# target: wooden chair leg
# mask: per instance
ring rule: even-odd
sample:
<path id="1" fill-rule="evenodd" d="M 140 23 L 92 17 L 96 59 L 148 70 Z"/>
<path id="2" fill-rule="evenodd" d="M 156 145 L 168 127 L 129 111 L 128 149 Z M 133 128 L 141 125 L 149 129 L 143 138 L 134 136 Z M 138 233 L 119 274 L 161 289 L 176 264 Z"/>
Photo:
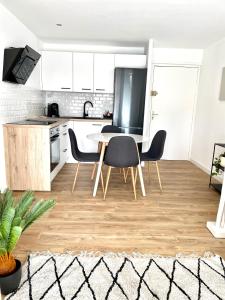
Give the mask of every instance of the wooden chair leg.
<path id="1" fill-rule="evenodd" d="M 150 161 L 148 161 L 148 169 L 149 181 L 150 179 Z"/>
<path id="2" fill-rule="evenodd" d="M 136 166 L 135 171 L 135 187 L 136 185 L 137 177 L 138 169 Z"/>
<path id="3" fill-rule="evenodd" d="M 124 182 L 126 183 L 127 178 L 126 173 L 124 168 L 123 167 L 123 172 Z"/>
<path id="4" fill-rule="evenodd" d="M 103 193 L 104 195 L 104 182 L 102 170 L 101 171 L 101 182 Z"/>
<path id="5" fill-rule="evenodd" d="M 129 172 L 129 168 L 128 167 L 125 175 L 125 179 L 126 181 L 124 182 L 127 182 L 127 177 Z"/>
<path id="6" fill-rule="evenodd" d="M 136 188 L 135 184 L 134 171 L 133 167 L 131 167 L 131 174 L 133 187 L 134 195 L 136 201 Z"/>
<path id="7" fill-rule="evenodd" d="M 159 169 L 158 163 L 156 160 L 156 166 L 158 178 L 161 192 L 163 191 L 161 181 Z"/>
<path id="8" fill-rule="evenodd" d="M 107 190 L 108 188 L 109 180 L 111 172 L 111 168 L 109 165 L 108 169 L 106 183 L 104 194 L 104 200 L 106 197 Z"/>
<path id="9" fill-rule="evenodd" d="M 92 174 L 91 176 L 91 180 L 95 179 L 94 178 L 95 173 L 96 169 L 96 165 L 98 164 L 94 163 Z"/>
<path id="10" fill-rule="evenodd" d="M 80 164 L 78 161 L 76 171 L 73 184 L 72 191 L 73 193 L 75 186 L 78 174 Z"/>

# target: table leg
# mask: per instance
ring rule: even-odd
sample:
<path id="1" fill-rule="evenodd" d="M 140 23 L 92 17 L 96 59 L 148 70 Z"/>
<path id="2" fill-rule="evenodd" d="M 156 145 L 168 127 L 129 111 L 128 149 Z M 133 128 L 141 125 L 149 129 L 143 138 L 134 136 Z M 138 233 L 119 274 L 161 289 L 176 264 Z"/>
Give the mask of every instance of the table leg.
<path id="1" fill-rule="evenodd" d="M 97 172 L 95 182 L 93 193 L 93 197 L 95 197 L 97 192 L 98 185 L 100 177 L 102 165 L 104 156 L 106 143 L 104 141 L 102 144 L 100 156 L 100 160 L 99 160 Z"/>
<path id="2" fill-rule="evenodd" d="M 139 164 L 138 167 L 139 176 L 140 180 L 141 188 L 143 196 L 146 196 L 144 183 L 142 171 L 141 164 Z"/>

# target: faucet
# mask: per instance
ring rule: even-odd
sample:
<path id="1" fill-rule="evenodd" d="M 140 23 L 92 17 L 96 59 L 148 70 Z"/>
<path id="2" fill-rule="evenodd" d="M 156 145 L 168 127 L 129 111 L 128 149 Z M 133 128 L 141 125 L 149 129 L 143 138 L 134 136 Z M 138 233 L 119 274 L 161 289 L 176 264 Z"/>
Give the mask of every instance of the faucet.
<path id="1" fill-rule="evenodd" d="M 86 104 L 90 103 L 89 104 L 93 107 L 93 103 L 90 101 L 86 101 L 84 102 L 83 111 L 83 118 L 86 118 L 88 115 L 88 113 L 86 113 Z"/>

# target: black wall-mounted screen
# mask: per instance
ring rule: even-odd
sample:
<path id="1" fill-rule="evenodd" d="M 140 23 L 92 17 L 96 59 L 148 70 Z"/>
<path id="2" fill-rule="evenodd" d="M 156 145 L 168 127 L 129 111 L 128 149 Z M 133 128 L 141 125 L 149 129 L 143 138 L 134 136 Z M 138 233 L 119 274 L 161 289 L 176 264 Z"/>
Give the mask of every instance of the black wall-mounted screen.
<path id="1" fill-rule="evenodd" d="M 26 48 L 8 48 L 4 50 L 4 54 L 3 75 L 2 80 L 4 81 L 22 84 L 25 84 L 32 72 L 41 56 L 40 54 L 28 46 L 24 47 Z"/>

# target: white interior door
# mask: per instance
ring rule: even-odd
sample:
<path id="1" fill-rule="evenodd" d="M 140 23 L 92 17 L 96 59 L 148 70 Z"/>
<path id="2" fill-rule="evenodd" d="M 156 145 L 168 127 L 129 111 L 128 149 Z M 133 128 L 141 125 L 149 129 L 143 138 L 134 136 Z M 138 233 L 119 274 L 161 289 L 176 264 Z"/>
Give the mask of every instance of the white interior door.
<path id="1" fill-rule="evenodd" d="M 171 66 L 154 66 L 153 90 L 158 92 L 157 96 L 152 97 L 152 117 L 150 133 L 151 139 L 158 130 L 163 129 L 167 131 L 167 135 L 163 159 L 173 160 L 188 160 L 189 156 L 191 141 L 193 119 L 197 85 L 198 79 L 198 67 Z"/>

